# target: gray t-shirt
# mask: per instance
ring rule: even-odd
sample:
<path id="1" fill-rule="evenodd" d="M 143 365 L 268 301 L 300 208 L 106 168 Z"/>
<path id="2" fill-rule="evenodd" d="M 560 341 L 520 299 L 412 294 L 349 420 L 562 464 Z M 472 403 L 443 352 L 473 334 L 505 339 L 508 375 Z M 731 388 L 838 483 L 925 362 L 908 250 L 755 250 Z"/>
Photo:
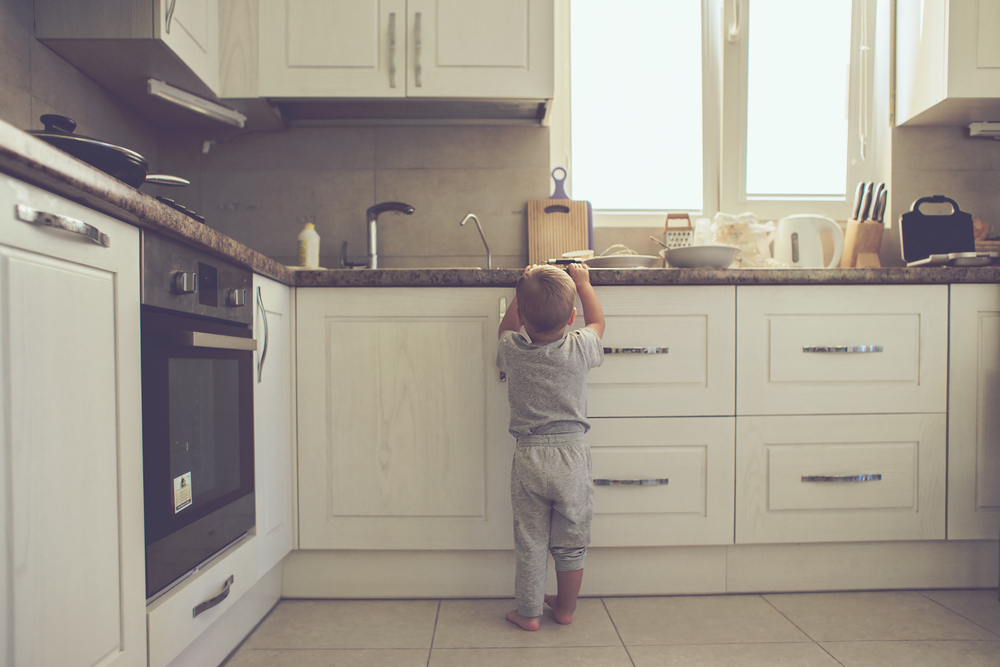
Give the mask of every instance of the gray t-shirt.
<path id="1" fill-rule="evenodd" d="M 562 339 L 546 344 L 533 344 L 524 335 L 510 331 L 504 333 L 499 340 L 496 364 L 506 374 L 511 413 L 509 431 L 515 437 L 583 432 L 589 431 L 590 425 L 586 418 L 587 408 L 587 393 L 586 380 L 589 370 L 602 364 L 604 356 L 600 338 L 593 329 L 583 328 L 568 332 Z"/>

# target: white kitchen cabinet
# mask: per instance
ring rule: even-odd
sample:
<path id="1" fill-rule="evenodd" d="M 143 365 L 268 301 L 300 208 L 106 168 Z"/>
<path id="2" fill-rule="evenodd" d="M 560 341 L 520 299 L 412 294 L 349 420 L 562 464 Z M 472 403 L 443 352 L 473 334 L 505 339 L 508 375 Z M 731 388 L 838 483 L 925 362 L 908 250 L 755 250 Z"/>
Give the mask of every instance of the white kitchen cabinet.
<path id="1" fill-rule="evenodd" d="M 254 396 L 256 495 L 256 530 L 261 576 L 267 572 L 284 558 L 293 547 L 293 506 L 294 408 L 292 351 L 294 314 L 292 308 L 292 288 L 255 274 L 254 279 L 254 337 L 257 341 Z"/>
<path id="2" fill-rule="evenodd" d="M 219 93 L 220 52 L 219 0 L 89 0 L 85 3 L 74 0 L 35 0 L 35 36 L 99 83 L 148 114 L 146 78 L 162 80 L 193 93 L 209 97 Z"/>
<path id="3" fill-rule="evenodd" d="M 946 414 L 911 414 L 737 417 L 736 490 L 736 543 L 843 542 L 944 539 L 945 535 Z"/>
<path id="4" fill-rule="evenodd" d="M 146 665 L 146 646 L 140 381 L 139 286 L 139 232 L 134 227 L 4 175 L 0 180 L 0 390 L 0 515 L 3 525 L 0 552 L 0 603 L 4 610 L 0 631 L 0 662 L 5 665 L 71 666 L 111 665 L 118 667 Z M 108 238 L 107 248 L 78 233 L 23 222 L 34 215 L 21 206 L 40 211 L 44 220 L 57 221 L 58 215 L 81 231 L 90 225 Z"/>
<path id="5" fill-rule="evenodd" d="M 495 365 L 497 327 L 513 290 L 490 288 L 298 288 L 296 295 L 298 431 L 299 543 L 300 549 L 511 549 L 509 479 L 514 440 L 507 432 L 509 417 L 506 388 Z"/>
<path id="6" fill-rule="evenodd" d="M 735 343 L 736 292 L 733 286 L 701 286 L 667 287 L 644 286 L 640 287 L 596 287 L 607 322 L 602 342 L 605 349 L 603 366 L 592 369 L 588 377 L 588 417 L 613 417 L 733 415 L 735 394 Z M 585 325 L 578 302 L 577 327 Z"/>
<path id="7" fill-rule="evenodd" d="M 735 421 L 732 417 L 687 418 L 631 418 L 625 419 L 593 418 L 587 439 L 592 455 L 595 492 L 592 546 L 641 546 L 733 544 Z"/>
<path id="8" fill-rule="evenodd" d="M 948 538 L 961 540 L 980 539 L 995 540 L 1000 532 L 1000 285 L 992 284 L 951 284 L 949 393 L 948 422 Z"/>
<path id="9" fill-rule="evenodd" d="M 254 337 L 257 341 L 256 366 L 254 370 L 254 443 L 257 478 L 257 547 L 260 557 L 260 574 L 265 574 L 292 550 L 294 531 L 293 510 L 295 493 L 293 483 L 295 424 L 295 414 L 293 337 L 295 316 L 293 309 L 292 288 L 259 275 L 254 275 Z"/>
<path id="10" fill-rule="evenodd" d="M 550 99 L 553 93 L 554 13 L 552 0 L 277 0 L 259 4 L 259 95 L 263 97 L 321 98 L 344 97 L 509 98 Z"/>
<path id="11" fill-rule="evenodd" d="M 947 390 L 948 288 L 943 285 L 814 286 L 741 286 L 737 288 L 737 415 L 760 415 L 946 412 Z"/>
<path id="12" fill-rule="evenodd" d="M 895 92 L 896 124 L 901 125 L 962 125 L 977 121 L 992 121 L 1000 118 L 1000 0 L 924 0 L 920 2 L 896 2 L 895 44 L 896 88 Z"/>

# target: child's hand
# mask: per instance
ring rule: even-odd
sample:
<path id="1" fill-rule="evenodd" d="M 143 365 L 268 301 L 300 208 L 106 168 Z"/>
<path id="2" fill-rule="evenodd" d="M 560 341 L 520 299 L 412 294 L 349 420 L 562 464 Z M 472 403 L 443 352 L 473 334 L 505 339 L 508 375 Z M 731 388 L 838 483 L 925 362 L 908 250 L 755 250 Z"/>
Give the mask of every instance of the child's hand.
<path id="1" fill-rule="evenodd" d="M 570 276 L 578 287 L 582 285 L 590 284 L 589 269 L 586 264 L 580 263 L 573 263 L 568 265 L 567 269 Z"/>

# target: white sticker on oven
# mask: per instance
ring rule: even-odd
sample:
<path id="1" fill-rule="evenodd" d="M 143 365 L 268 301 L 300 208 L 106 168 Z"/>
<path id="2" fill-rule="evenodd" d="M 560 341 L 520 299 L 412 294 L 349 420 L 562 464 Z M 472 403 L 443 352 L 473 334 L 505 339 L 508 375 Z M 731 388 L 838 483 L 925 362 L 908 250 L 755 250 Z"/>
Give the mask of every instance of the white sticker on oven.
<path id="1" fill-rule="evenodd" d="M 175 513 L 178 513 L 192 504 L 191 472 L 188 472 L 173 479 L 174 489 L 174 497 Z"/>

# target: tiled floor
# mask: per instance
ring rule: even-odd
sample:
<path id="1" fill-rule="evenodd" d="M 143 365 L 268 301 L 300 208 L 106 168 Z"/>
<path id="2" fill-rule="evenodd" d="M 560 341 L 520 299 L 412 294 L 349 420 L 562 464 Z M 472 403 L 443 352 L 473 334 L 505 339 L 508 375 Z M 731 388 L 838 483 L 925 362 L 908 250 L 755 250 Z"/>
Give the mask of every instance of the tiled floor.
<path id="1" fill-rule="evenodd" d="M 227 663 L 225 667 L 317 667 L 377 665 L 381 667 L 486 667 L 583 665 L 597 667 L 707 666 L 711 665 L 833 667 L 997 667 L 1000 663 L 1000 607 L 996 589 L 962 590 L 698 596 L 582 598 L 571 626 L 559 626 L 546 614 L 539 632 L 524 632 L 505 620 L 503 614 L 514 606 L 511 599 L 443 600 L 282 600 Z"/>

